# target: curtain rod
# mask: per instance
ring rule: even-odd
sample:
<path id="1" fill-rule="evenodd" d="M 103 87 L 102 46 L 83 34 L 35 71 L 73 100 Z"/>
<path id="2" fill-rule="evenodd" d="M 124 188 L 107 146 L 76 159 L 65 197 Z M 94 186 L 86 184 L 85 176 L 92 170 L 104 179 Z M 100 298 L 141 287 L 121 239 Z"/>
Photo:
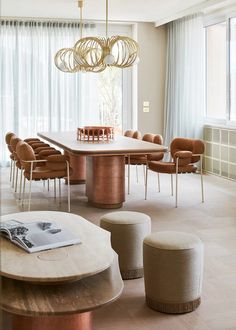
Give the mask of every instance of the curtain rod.
<path id="1" fill-rule="evenodd" d="M 79 23 L 79 18 L 77 19 L 58 18 L 30 17 L 17 17 L 5 16 L 1 16 L 0 21 L 7 21 L 5 20 L 12 21 L 19 21 L 26 22 L 24 21 L 47 22 L 60 22 L 65 23 L 65 22 L 69 23 L 73 22 L 75 23 Z M 120 20 L 114 21 L 110 21 L 109 19 L 109 24 L 116 24 L 120 25 L 123 24 L 132 25 L 138 23 L 134 21 L 118 21 Z M 95 20 L 97 19 L 92 20 L 88 20 L 84 19 L 84 22 L 88 24 L 93 24 L 98 23 L 105 24 L 105 20 Z"/>

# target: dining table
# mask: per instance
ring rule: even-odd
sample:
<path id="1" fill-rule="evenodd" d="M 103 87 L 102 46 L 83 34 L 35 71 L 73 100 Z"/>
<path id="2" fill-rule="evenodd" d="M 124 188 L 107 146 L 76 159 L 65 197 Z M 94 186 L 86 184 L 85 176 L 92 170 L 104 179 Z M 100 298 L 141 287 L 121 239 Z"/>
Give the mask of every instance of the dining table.
<path id="1" fill-rule="evenodd" d="M 67 131 L 63 132 L 39 132 L 38 136 L 58 147 L 64 150 L 64 154 L 68 156 L 69 162 L 72 169 L 72 173 L 70 177 L 70 184 L 86 183 L 86 193 L 89 203 L 96 207 L 109 209 L 114 208 L 121 208 L 125 199 L 125 158 L 134 155 L 145 155 L 167 151 L 167 147 L 161 145 L 119 135 L 114 135 L 113 139 L 91 140 L 78 140 L 76 131 Z"/>

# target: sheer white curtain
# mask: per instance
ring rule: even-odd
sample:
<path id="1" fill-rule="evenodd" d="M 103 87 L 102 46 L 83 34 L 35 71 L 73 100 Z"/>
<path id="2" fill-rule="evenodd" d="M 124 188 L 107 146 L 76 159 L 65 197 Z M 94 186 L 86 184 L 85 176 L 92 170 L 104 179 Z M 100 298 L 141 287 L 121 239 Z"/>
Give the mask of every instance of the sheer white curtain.
<path id="1" fill-rule="evenodd" d="M 201 138 L 202 134 L 205 102 L 204 99 L 205 84 L 204 59 L 204 30 L 201 15 L 195 15 L 174 21 L 168 24 L 167 59 L 166 80 L 165 113 L 165 123 L 164 128 L 165 144 L 168 145 L 174 137 L 178 137 Z"/>
<path id="2" fill-rule="evenodd" d="M 54 64 L 54 55 L 61 48 L 73 46 L 76 40 L 80 38 L 79 25 L 76 23 L 48 22 L 39 22 L 1 21 L 0 26 L 0 102 L 1 116 L 0 127 L 1 165 L 9 158 L 4 139 L 7 131 L 12 131 L 22 138 L 33 136 L 39 131 L 55 130 L 59 131 L 76 129 L 81 123 L 82 118 L 81 103 L 81 74 L 76 74 L 64 73 L 58 70 Z"/>

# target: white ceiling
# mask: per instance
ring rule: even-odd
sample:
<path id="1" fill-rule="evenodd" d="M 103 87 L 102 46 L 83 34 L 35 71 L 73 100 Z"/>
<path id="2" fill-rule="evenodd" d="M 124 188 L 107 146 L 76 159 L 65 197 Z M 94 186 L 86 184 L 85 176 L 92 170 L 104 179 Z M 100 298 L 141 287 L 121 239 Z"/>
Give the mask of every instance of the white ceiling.
<path id="1" fill-rule="evenodd" d="M 211 7 L 216 7 L 224 5 L 226 3 L 236 3 L 236 0 L 109 0 L 109 20 L 116 21 L 129 21 L 154 22 L 158 25 L 166 23 L 168 21 Z M 5 17 L 7 16 L 14 17 L 33 17 L 54 18 L 77 19 L 79 18 L 79 12 L 76 0 L 1 0 L 1 15 Z M 105 0 L 84 0 L 84 19 L 91 20 L 105 20 Z"/>

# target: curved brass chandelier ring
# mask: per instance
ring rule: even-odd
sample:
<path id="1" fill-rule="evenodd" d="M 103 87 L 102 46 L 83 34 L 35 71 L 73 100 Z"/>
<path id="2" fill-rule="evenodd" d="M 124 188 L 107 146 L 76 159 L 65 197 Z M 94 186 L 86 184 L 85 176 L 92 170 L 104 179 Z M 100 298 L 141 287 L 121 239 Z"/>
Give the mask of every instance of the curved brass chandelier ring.
<path id="1" fill-rule="evenodd" d="M 137 42 L 130 38 L 125 36 L 113 36 L 107 39 L 108 48 L 110 49 L 110 53 L 114 56 L 115 59 L 113 64 L 111 65 L 121 68 L 128 67 L 132 65 L 136 60 L 138 56 L 138 52 L 139 48 Z"/>
<path id="2" fill-rule="evenodd" d="M 101 72 L 107 68 L 113 66 L 120 68 L 126 68 L 132 66 L 138 58 L 139 48 L 137 42 L 130 38 L 125 36 L 117 36 L 107 37 L 108 21 L 108 0 L 106 0 L 106 37 L 86 37 L 82 38 L 82 12 L 83 0 L 79 0 L 79 5 L 81 12 L 81 37 L 75 44 L 73 48 L 63 48 L 56 53 L 54 60 L 56 66 L 60 71 L 73 73 L 81 71 L 84 72 L 95 72 L 93 73 Z"/>
<path id="3" fill-rule="evenodd" d="M 62 48 L 64 49 L 60 49 L 56 54 L 54 60 L 56 66 L 60 71 L 72 73 L 80 71 L 81 69 L 74 59 L 74 48 Z"/>

